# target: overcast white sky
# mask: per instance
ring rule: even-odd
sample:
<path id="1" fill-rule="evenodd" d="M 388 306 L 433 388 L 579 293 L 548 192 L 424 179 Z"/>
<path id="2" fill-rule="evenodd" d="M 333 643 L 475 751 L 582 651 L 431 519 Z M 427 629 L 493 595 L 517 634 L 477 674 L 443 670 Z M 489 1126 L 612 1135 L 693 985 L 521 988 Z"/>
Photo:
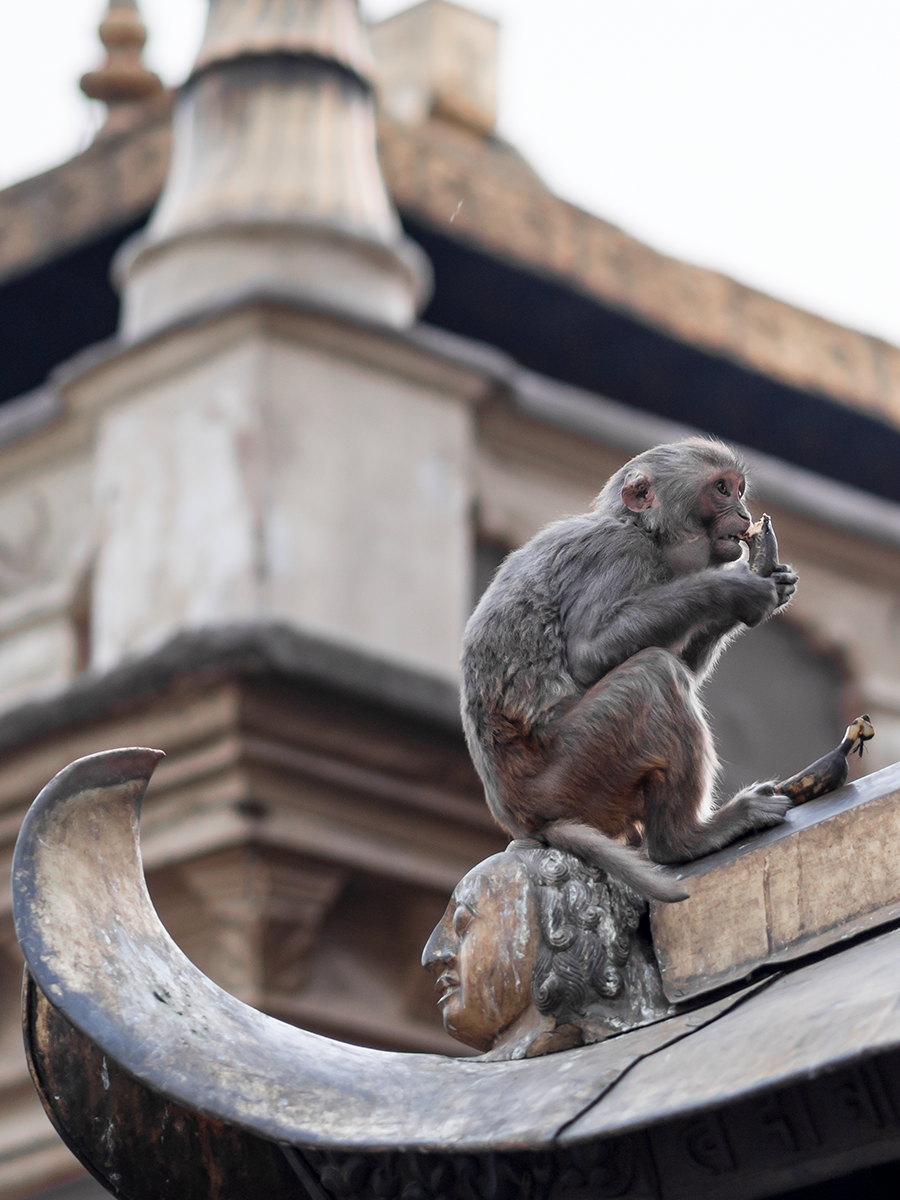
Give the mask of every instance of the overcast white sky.
<path id="1" fill-rule="evenodd" d="M 900 231 L 898 225 L 900 170 L 900 2 L 896 0 L 473 0 L 469 5 L 502 21 L 499 130 L 521 150 L 557 193 L 614 222 L 663 251 L 725 271 L 744 282 L 840 321 L 900 343 Z M 62 161 L 87 143 L 98 118 L 77 90 L 77 78 L 101 59 L 96 30 L 105 0 L 0 0 L 0 186 Z M 150 35 L 146 59 L 170 84 L 183 80 L 200 39 L 205 0 L 141 0 Z M 364 0 L 366 14 L 379 19 L 410 5 L 396 0 Z"/>

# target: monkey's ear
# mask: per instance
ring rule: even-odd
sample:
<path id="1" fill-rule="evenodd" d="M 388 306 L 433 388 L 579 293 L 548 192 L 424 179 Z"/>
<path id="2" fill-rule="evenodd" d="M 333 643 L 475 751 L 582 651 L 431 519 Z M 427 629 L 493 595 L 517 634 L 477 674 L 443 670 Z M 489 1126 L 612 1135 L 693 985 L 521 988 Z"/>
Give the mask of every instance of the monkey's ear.
<path id="1" fill-rule="evenodd" d="M 656 493 L 651 480 L 645 473 L 635 472 L 628 476 L 622 488 L 622 501 L 632 512 L 641 512 L 658 504 Z"/>

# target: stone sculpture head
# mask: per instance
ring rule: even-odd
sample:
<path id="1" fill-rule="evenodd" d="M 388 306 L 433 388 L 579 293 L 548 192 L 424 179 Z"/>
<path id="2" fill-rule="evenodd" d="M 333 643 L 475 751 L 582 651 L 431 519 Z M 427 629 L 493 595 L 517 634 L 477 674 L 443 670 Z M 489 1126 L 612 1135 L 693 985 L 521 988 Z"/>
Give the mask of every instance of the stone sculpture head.
<path id="1" fill-rule="evenodd" d="M 451 1035 L 492 1059 L 530 1057 L 598 1040 L 666 1015 L 669 1011 L 652 951 L 638 927 L 646 902 L 621 884 L 569 854 L 527 840 L 511 843 L 507 850 L 476 865 L 456 887 L 443 918 L 424 948 L 423 964 L 435 980 L 445 1027 Z"/>

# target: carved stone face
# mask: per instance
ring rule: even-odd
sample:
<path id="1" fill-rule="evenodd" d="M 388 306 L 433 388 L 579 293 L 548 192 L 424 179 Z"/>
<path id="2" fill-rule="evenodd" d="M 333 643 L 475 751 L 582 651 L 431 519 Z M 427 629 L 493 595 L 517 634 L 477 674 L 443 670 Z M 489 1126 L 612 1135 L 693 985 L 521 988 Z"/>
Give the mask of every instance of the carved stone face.
<path id="1" fill-rule="evenodd" d="M 470 871 L 455 888 L 441 923 L 434 930 L 423 952 L 423 964 L 435 980 L 445 1029 L 454 1037 L 477 1050 L 488 1051 L 503 1031 L 509 1028 L 532 1003 L 531 984 L 538 948 L 537 925 L 533 890 L 524 864 L 512 854 L 504 853 L 489 858 Z"/>

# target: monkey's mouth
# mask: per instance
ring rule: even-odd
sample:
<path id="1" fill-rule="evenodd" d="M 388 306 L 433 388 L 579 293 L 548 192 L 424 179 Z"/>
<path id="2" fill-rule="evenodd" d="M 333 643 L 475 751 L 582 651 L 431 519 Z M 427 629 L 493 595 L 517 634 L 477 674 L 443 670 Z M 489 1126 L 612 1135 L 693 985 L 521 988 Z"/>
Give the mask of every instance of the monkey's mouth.
<path id="1" fill-rule="evenodd" d="M 742 556 L 742 538 L 740 532 L 728 533 L 723 531 L 714 540 L 711 547 L 714 561 L 725 562 L 734 562 Z"/>

